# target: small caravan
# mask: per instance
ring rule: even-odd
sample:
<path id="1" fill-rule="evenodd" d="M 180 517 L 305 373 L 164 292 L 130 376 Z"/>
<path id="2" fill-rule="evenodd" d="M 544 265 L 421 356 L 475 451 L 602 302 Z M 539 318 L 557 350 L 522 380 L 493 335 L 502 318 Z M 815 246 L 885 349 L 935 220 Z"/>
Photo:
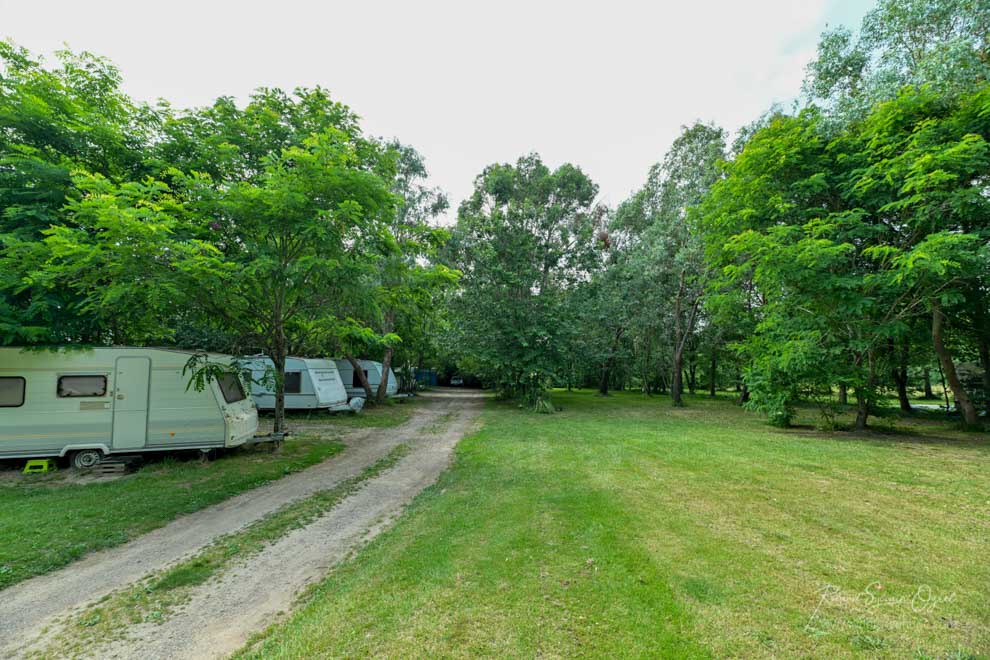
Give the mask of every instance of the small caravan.
<path id="1" fill-rule="evenodd" d="M 334 360 L 290 357 L 286 359 L 285 374 L 285 409 L 326 409 L 332 411 L 349 411 L 353 409 L 348 403 L 348 396 Z M 275 393 L 271 378 L 274 371 L 274 365 L 271 359 L 263 355 L 242 358 L 241 363 L 245 371 L 251 371 L 251 392 L 258 409 L 271 410 L 275 408 Z"/>
<path id="2" fill-rule="evenodd" d="M 239 446 L 253 438 L 258 428 L 257 410 L 236 375 L 231 374 L 211 382 L 201 391 L 189 386 L 189 375 L 182 372 L 192 354 L 178 350 L 110 347 L 89 349 L 51 350 L 0 348 L 0 458 L 23 458 L 71 455 L 75 467 L 92 467 L 109 454 L 192 449 L 207 449 Z"/>
<path id="3" fill-rule="evenodd" d="M 361 384 L 360 379 L 348 359 L 335 359 L 339 371 L 349 397 L 365 397 L 366 393 Z M 367 360 L 358 360 L 373 392 L 377 392 L 382 377 L 383 363 Z M 395 396 L 398 391 L 398 383 L 394 372 L 390 368 L 386 390 L 387 396 Z"/>

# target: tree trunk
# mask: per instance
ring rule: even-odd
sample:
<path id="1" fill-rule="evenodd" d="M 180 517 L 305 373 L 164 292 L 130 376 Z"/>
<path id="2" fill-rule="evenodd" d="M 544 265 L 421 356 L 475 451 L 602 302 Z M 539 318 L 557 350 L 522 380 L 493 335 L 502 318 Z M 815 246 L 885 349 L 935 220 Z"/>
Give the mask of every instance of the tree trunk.
<path id="1" fill-rule="evenodd" d="M 956 401 L 961 411 L 965 425 L 976 426 L 979 422 L 977 412 L 975 407 L 960 381 L 950 354 L 944 344 L 943 332 L 944 316 L 938 299 L 932 301 L 933 310 L 932 327 L 933 344 L 941 366 Z"/>
<path id="2" fill-rule="evenodd" d="M 987 417 L 990 418 L 990 339 L 988 339 L 987 334 L 982 334 L 979 339 L 978 348 L 981 366 L 983 373 L 983 392 L 985 399 L 984 404 Z"/>
<path id="3" fill-rule="evenodd" d="M 682 295 L 685 289 L 684 281 L 685 273 L 681 270 L 678 293 L 675 297 L 673 314 L 674 324 L 673 377 L 671 385 L 671 394 L 674 406 L 683 406 L 683 359 L 687 341 L 693 332 L 696 316 L 701 302 L 700 298 L 693 301 L 686 319 L 682 319 Z"/>
<path id="4" fill-rule="evenodd" d="M 648 334 L 645 341 L 645 349 L 643 352 L 644 355 L 642 363 L 642 375 L 644 386 L 644 393 L 649 397 L 655 388 L 653 387 L 654 381 L 654 376 L 651 372 L 652 337 Z"/>
<path id="5" fill-rule="evenodd" d="M 749 402 L 750 398 L 750 393 L 747 386 L 744 382 L 740 384 L 739 391 L 740 395 L 738 401 L 739 405 L 743 405 Z"/>
<path id="6" fill-rule="evenodd" d="M 345 355 L 346 359 L 350 362 L 355 373 L 358 378 L 361 385 L 365 392 L 366 401 L 371 402 L 375 401 L 373 392 L 363 368 L 357 359 L 350 355 Z"/>
<path id="7" fill-rule="evenodd" d="M 673 359 L 672 378 L 670 389 L 672 401 L 675 406 L 683 406 L 683 401 L 682 393 L 683 387 L 683 356 L 682 351 L 675 347 Z"/>
<path id="8" fill-rule="evenodd" d="M 865 388 L 857 386 L 855 389 L 855 395 L 857 406 L 857 413 L 855 421 L 855 431 L 866 431 L 871 405 L 871 399 L 876 382 L 876 372 L 874 355 L 871 349 L 868 353 L 867 357 L 869 365 L 869 372 L 866 386 Z"/>
<path id="9" fill-rule="evenodd" d="M 380 404 L 384 403 L 387 397 L 387 390 L 393 354 L 393 347 L 388 347 L 385 352 L 382 363 L 382 375 L 376 395 L 375 402 Z"/>
<path id="10" fill-rule="evenodd" d="M 609 395 L 609 381 L 612 369 L 615 363 L 615 357 L 619 347 L 619 344 L 626 329 L 621 327 L 616 329 L 610 348 L 609 355 L 603 364 L 601 379 L 599 385 L 599 393 L 603 396 Z M 619 389 L 621 390 L 623 384 L 620 382 Z"/>
<path id="11" fill-rule="evenodd" d="M 838 385 L 838 398 L 839 404 L 844 406 L 848 404 L 848 390 L 847 385 L 843 383 Z"/>
<path id="12" fill-rule="evenodd" d="M 692 395 L 695 394 L 696 388 L 696 370 L 697 366 L 696 361 L 693 357 L 689 362 L 688 371 L 688 383 L 689 391 Z"/>
<path id="13" fill-rule="evenodd" d="M 717 353 L 715 349 L 712 350 L 710 364 L 709 391 L 710 397 L 714 398 L 716 397 L 717 381 Z"/>
<path id="14" fill-rule="evenodd" d="M 905 413 L 912 413 L 912 408 L 907 391 L 906 377 L 896 379 L 896 385 L 900 410 Z"/>
<path id="15" fill-rule="evenodd" d="M 599 394 L 602 396 L 608 396 L 609 392 L 609 385 L 611 365 L 611 359 L 605 361 L 602 367 L 599 385 Z"/>
<path id="16" fill-rule="evenodd" d="M 891 374 L 896 386 L 900 410 L 905 413 L 912 413 L 912 408 L 909 399 L 907 390 L 908 382 L 908 342 L 906 337 L 900 351 L 896 350 L 893 340 L 889 342 L 892 363 Z"/>
<path id="17" fill-rule="evenodd" d="M 949 390 L 946 383 L 944 372 L 941 365 L 941 362 L 937 362 L 937 365 L 940 378 L 940 383 L 942 388 L 945 405 L 946 412 L 950 411 L 950 402 L 948 394 Z"/>
<path id="18" fill-rule="evenodd" d="M 287 343 L 281 318 L 276 318 L 275 326 L 274 339 L 271 358 L 275 369 L 275 405 L 274 412 L 273 433 L 277 435 L 285 432 L 285 368 L 287 353 Z"/>
<path id="19" fill-rule="evenodd" d="M 990 420 L 990 320 L 986 303 L 990 301 L 984 296 L 982 301 L 979 297 L 975 303 L 976 313 L 975 320 L 977 331 L 977 339 L 978 355 L 983 374 L 982 381 L 985 413 Z"/>
<path id="20" fill-rule="evenodd" d="M 856 405 L 857 411 L 855 422 L 855 431 L 866 431 L 869 412 L 869 401 L 865 392 L 858 386 L 855 390 Z"/>
<path id="21" fill-rule="evenodd" d="M 935 399 L 932 388 L 930 375 L 930 371 L 926 368 L 923 373 L 923 377 L 924 393 L 923 398 L 926 400 L 930 400 Z"/>

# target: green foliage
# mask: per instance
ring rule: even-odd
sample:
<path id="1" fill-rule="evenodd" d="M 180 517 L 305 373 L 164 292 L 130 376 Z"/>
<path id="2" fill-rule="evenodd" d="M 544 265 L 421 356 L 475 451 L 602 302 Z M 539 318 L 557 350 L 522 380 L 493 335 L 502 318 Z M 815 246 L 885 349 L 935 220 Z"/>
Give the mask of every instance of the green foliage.
<path id="1" fill-rule="evenodd" d="M 1 43 L 0 114 L 6 128 L 0 136 L 0 265 L 5 275 L 0 285 L 0 341 L 7 343 L 190 343 L 193 348 L 270 353 L 279 372 L 290 347 L 317 344 L 320 329 L 341 327 L 356 301 L 366 297 L 368 275 L 410 269 L 409 286 L 398 287 L 394 277 L 381 286 L 391 305 L 414 311 L 422 300 L 421 289 L 454 279 L 445 267 L 418 268 L 418 257 L 443 241 L 444 233 L 429 228 L 398 234 L 396 196 L 390 191 L 400 150 L 362 137 L 356 116 L 322 89 L 299 89 L 290 95 L 276 89 L 258 89 L 243 109 L 226 97 L 203 109 L 177 113 L 165 104 L 153 110 L 137 106 L 120 92 L 120 73 L 105 60 L 86 54 L 59 53 L 60 68 L 50 69 L 21 49 Z M 413 217 L 424 205 L 441 210 L 445 201 L 426 191 L 403 202 L 403 218 Z M 392 328 L 381 328 L 380 341 L 390 347 L 402 341 Z M 281 402 L 281 373 L 275 374 L 277 398 Z"/>
<path id="2" fill-rule="evenodd" d="M 503 395 L 520 399 L 537 409 L 552 410 L 545 389 L 560 376 L 566 363 L 564 338 L 571 322 L 566 299 L 594 266 L 596 237 L 603 213 L 593 204 L 598 188 L 581 170 L 567 163 L 552 172 L 535 154 L 521 158 L 516 164 L 489 165 L 476 180 L 474 192 L 460 207 L 452 241 L 452 259 L 463 273 L 461 292 L 451 302 L 451 330 L 460 360 L 466 361 Z"/>
<path id="3" fill-rule="evenodd" d="M 972 86 L 990 77 L 990 6 L 981 0 L 879 0 L 878 5 L 865 16 L 858 35 L 841 26 L 825 32 L 820 40 L 817 58 L 809 65 L 805 91 L 814 100 L 825 102 L 841 121 L 861 118 L 870 112 L 876 103 L 894 99 L 905 84 L 914 87 L 929 85 L 939 95 L 947 97 L 968 93 Z"/>
<path id="4" fill-rule="evenodd" d="M 601 393 L 636 386 L 648 394 L 669 389 L 676 405 L 705 377 L 713 395 L 731 382 L 741 387 L 740 398 L 778 424 L 789 424 L 799 400 L 811 398 L 827 414 L 847 390 L 855 397 L 860 428 L 893 385 L 904 413 L 911 412 L 907 381 L 938 367 L 969 424 L 977 418 L 955 364 L 980 362 L 967 384 L 990 372 L 990 195 L 990 107 L 987 3 L 971 0 L 881 0 L 857 31 L 839 27 L 824 34 L 805 83 L 809 106 L 789 114 L 775 106 L 739 131 L 731 147 L 722 128 L 701 121 L 685 127 L 639 190 L 612 211 L 596 204 L 597 186 L 571 163 L 551 171 L 536 154 L 484 168 L 450 233 L 435 222 L 449 205 L 442 192 L 428 185 L 424 158 L 409 145 L 366 138 L 354 113 L 323 89 L 257 89 L 243 107 L 227 96 L 196 110 L 140 106 L 122 93 L 120 72 L 99 56 L 62 52 L 51 66 L 7 42 L 0 49 L 0 344 L 163 343 L 217 352 L 270 354 L 275 363 L 276 410 L 280 410 L 283 358 L 291 353 L 374 357 L 407 372 L 411 366 L 434 366 L 471 374 L 530 408 L 552 411 L 548 388 L 595 383 Z"/>
<path id="5" fill-rule="evenodd" d="M 72 224 L 69 214 L 86 211 L 81 206 L 103 203 L 91 195 L 86 203 L 79 200 L 95 190 L 81 191 L 80 181 L 111 188 L 129 181 L 140 187 L 150 171 L 143 162 L 153 112 L 136 106 L 120 91 L 121 75 L 108 61 L 88 53 L 58 52 L 58 66 L 52 69 L 14 44 L 0 41 L 0 146 L 0 275 L 0 343 L 52 343 L 76 341 L 99 343 L 107 338 L 108 327 L 81 312 L 99 305 L 93 300 L 78 299 L 78 288 L 51 286 L 50 279 L 36 277 L 38 264 L 44 262 L 46 248 L 39 244 L 53 225 Z M 51 241 L 72 250 L 70 237 L 59 237 Z M 147 333 L 148 324 L 142 321 L 137 334 Z M 127 194 L 143 194 L 132 188 Z M 106 293 L 111 299 L 120 291 Z"/>
<path id="6" fill-rule="evenodd" d="M 199 350 L 268 354 L 275 362 L 276 430 L 281 430 L 285 357 L 291 352 L 362 354 L 419 363 L 435 348 L 446 293 L 457 281 L 457 272 L 438 261 L 438 252 L 450 235 L 431 222 L 448 207 L 444 194 L 425 185 L 426 169 L 421 156 L 409 146 L 364 138 L 355 114 L 323 89 L 257 89 L 243 108 L 225 96 L 208 107 L 178 112 L 163 102 L 154 109 L 135 105 L 120 90 L 120 73 L 106 60 L 87 54 L 59 53 L 59 67 L 52 68 L 5 41 L 0 49 L 0 233 L 0 343 L 174 344 Z M 213 376 L 210 369 L 191 369 L 193 385 Z"/>
<path id="7" fill-rule="evenodd" d="M 779 117 L 753 135 L 703 205 L 710 260 L 722 270 L 716 286 L 722 291 L 749 289 L 749 300 L 725 293 L 719 303 L 757 306 L 751 334 L 737 344 L 751 366 L 748 377 L 754 405 L 779 422 L 788 420 L 787 410 L 804 388 L 820 389 L 827 384 L 845 384 L 855 389 L 862 407 L 874 401 L 886 343 L 906 335 L 911 325 L 927 314 L 934 300 L 955 307 L 984 296 L 977 304 L 986 306 L 984 282 L 988 239 L 987 202 L 982 181 L 987 169 L 987 89 L 983 86 L 952 101 L 928 89 L 907 89 L 895 100 L 879 105 L 863 123 L 849 126 L 834 137 L 818 112 L 806 111 L 795 117 Z"/>
<path id="8" fill-rule="evenodd" d="M 669 355 L 670 391 L 675 405 L 682 405 L 684 357 L 686 353 L 697 349 L 698 329 L 704 326 L 703 296 L 711 273 L 704 259 L 703 233 L 696 207 L 703 201 L 712 185 L 721 178 L 721 164 L 725 156 L 727 134 L 720 127 L 699 122 L 683 129 L 662 162 L 652 167 L 646 185 L 637 195 L 643 199 L 641 210 L 646 217 L 633 225 L 630 265 L 646 281 L 636 289 L 649 293 L 642 301 L 642 310 L 653 317 L 653 322 L 639 325 L 647 331 L 643 339 L 648 343 L 659 337 L 663 352 Z M 642 231 L 636 232 L 635 226 L 643 227 Z"/>

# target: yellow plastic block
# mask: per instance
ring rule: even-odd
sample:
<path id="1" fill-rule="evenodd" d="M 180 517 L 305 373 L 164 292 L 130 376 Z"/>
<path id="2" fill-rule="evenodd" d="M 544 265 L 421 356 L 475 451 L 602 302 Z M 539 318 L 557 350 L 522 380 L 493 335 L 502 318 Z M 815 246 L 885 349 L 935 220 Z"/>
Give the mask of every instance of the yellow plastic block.
<path id="1" fill-rule="evenodd" d="M 23 470 L 23 474 L 44 473 L 57 470 L 57 466 L 54 460 L 48 459 L 31 459 L 33 460 L 28 460 Z"/>

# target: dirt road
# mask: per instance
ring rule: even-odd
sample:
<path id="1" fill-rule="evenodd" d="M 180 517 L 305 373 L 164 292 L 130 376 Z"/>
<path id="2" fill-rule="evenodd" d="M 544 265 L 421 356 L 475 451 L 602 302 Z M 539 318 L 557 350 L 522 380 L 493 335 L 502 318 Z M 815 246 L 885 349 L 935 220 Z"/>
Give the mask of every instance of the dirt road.
<path id="1" fill-rule="evenodd" d="M 0 656 L 17 657 L 29 649 L 38 649 L 36 635 L 47 626 L 109 594 L 195 554 L 218 537 L 240 529 L 287 504 L 331 488 L 354 477 L 402 443 L 411 449 L 394 467 L 373 478 L 317 520 L 282 537 L 259 554 L 223 573 L 219 578 L 198 586 L 182 609 L 161 624 L 137 624 L 126 631 L 126 638 L 92 651 L 97 657 L 188 658 L 221 657 L 239 648 L 253 632 L 265 627 L 276 615 L 289 609 L 295 595 L 355 548 L 388 526 L 415 495 L 434 481 L 449 463 L 454 447 L 473 424 L 483 397 L 470 391 L 447 390 L 424 396 L 425 402 L 407 423 L 393 429 L 365 429 L 346 436 L 347 449 L 324 463 L 177 520 L 126 545 L 89 556 L 54 573 L 28 580 L 0 593 Z"/>

